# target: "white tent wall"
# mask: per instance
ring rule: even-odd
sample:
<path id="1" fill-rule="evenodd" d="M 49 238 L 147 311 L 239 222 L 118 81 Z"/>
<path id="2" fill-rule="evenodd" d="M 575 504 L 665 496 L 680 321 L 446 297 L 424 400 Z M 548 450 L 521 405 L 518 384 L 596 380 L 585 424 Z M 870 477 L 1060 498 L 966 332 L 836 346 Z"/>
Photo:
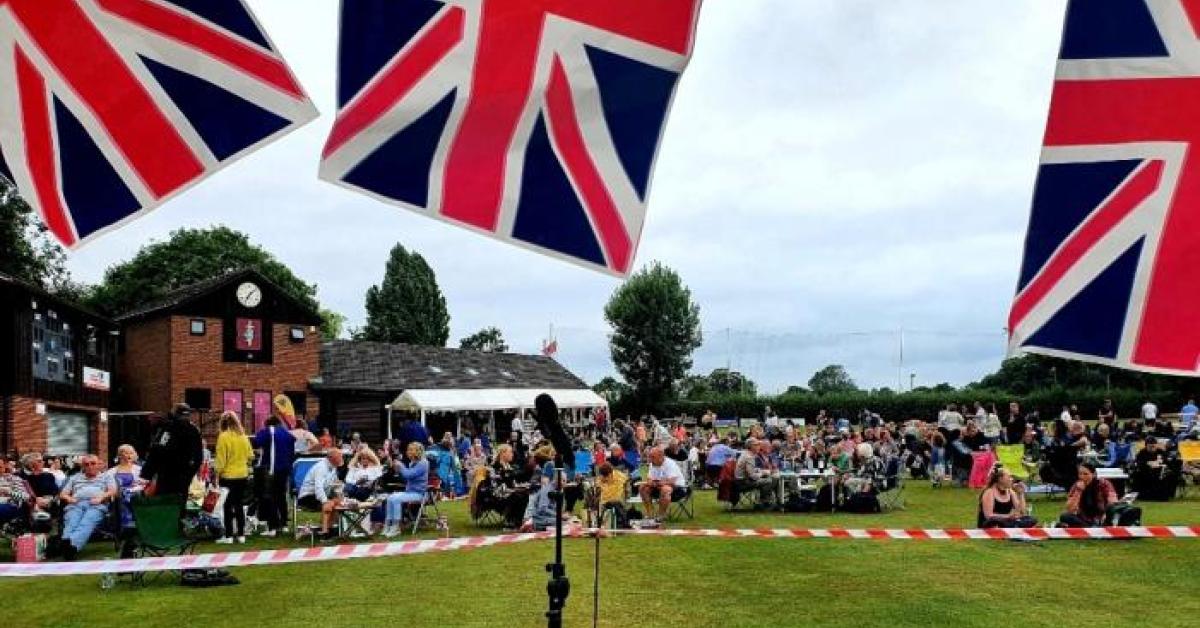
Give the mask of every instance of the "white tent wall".
<path id="1" fill-rule="evenodd" d="M 560 409 L 583 409 L 607 407 L 607 401 L 589 389 L 569 389 L 553 390 L 531 389 L 408 389 L 396 398 L 390 406 L 392 410 L 419 412 L 446 412 L 524 409 L 535 407 L 535 398 L 544 392 L 552 397 Z"/>

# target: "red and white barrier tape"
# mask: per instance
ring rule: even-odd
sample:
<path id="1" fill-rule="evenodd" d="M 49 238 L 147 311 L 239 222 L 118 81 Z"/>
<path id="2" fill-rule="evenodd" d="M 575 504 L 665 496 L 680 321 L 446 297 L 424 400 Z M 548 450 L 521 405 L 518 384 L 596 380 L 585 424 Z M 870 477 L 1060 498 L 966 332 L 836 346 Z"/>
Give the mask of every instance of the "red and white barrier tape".
<path id="1" fill-rule="evenodd" d="M 408 555 L 459 550 L 517 543 L 553 537 L 551 533 L 540 532 L 479 537 L 467 537 L 421 540 L 386 543 L 356 544 L 308 548 L 216 553 L 154 558 L 80 561 L 74 562 L 12 563 L 0 564 L 0 577 L 95 575 L 104 574 L 269 565 Z"/>
<path id="2" fill-rule="evenodd" d="M 1056 528 L 928 529 L 676 529 L 604 530 L 605 534 L 732 538 L 791 538 L 810 539 L 815 538 L 871 540 L 1012 540 L 1101 539 L 1200 538 L 1200 526 L 1152 526 L 1147 527 Z"/>
<path id="3" fill-rule="evenodd" d="M 298 563 L 408 555 L 469 549 L 553 538 L 553 532 L 539 532 L 477 537 L 467 537 L 386 543 L 354 544 L 309 548 L 217 553 L 142 559 L 0 564 L 0 577 L 59 576 L 90 575 Z M 598 532 L 603 535 L 732 538 L 890 540 L 1058 540 L 1200 538 L 1200 526 L 1105 527 L 1101 528 L 947 529 L 690 529 L 594 530 L 574 526 L 563 531 L 573 537 L 589 536 Z"/>

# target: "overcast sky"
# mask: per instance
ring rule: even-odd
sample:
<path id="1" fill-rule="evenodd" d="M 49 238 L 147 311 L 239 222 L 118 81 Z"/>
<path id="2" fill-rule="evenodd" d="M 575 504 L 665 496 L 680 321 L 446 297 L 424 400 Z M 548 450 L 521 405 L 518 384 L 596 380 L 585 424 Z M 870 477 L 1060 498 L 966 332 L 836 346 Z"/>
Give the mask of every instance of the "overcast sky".
<path id="1" fill-rule="evenodd" d="M 965 384 L 996 368 L 1004 355 L 1004 324 L 1015 284 L 1066 0 L 705 0 L 694 57 L 682 81 L 658 162 L 638 263 L 659 259 L 679 272 L 700 305 L 706 343 L 695 355 L 696 372 L 731 365 L 772 391 L 803 383 L 822 365 L 841 362 L 863 387 L 939 383 Z M 451 313 L 451 344 L 485 325 L 499 325 L 514 351 L 535 352 L 553 323 L 563 363 L 590 382 L 612 373 L 602 308 L 619 281 L 455 228 L 317 181 L 318 157 L 334 115 L 337 0 L 252 0 L 248 1 L 321 110 L 321 118 L 212 178 L 156 212 L 75 252 L 70 267 L 80 280 L 98 281 L 106 267 L 177 228 L 223 224 L 247 233 L 306 280 L 317 284 L 322 305 L 344 313 L 353 327 L 364 323 L 364 291 L 381 280 L 388 251 L 396 241 L 422 253 L 436 272 Z M 899 363 L 900 329 L 905 328 L 903 366 Z"/>

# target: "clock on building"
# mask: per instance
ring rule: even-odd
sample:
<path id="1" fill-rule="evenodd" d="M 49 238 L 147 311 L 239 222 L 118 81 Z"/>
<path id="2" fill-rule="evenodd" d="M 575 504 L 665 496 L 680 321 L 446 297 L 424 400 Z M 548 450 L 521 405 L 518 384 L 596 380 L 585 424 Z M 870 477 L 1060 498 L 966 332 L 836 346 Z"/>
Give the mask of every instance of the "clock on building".
<path id="1" fill-rule="evenodd" d="M 253 308 L 258 306 L 262 298 L 262 293 L 260 288 L 255 284 L 251 282 L 245 282 L 237 287 L 236 295 L 239 302 L 244 306 L 248 308 Z"/>

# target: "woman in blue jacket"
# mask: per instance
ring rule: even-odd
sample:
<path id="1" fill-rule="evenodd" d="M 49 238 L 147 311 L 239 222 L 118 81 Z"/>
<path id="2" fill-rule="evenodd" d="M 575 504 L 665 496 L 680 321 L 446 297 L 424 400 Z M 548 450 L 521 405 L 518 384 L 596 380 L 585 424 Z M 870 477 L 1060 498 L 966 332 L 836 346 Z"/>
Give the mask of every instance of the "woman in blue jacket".
<path id="1" fill-rule="evenodd" d="M 403 518 L 403 510 L 406 504 L 420 503 L 424 500 L 427 489 L 430 465 L 425 456 L 424 447 L 416 441 L 408 444 L 405 459 L 396 463 L 398 473 L 405 481 L 405 491 L 390 494 L 386 499 L 384 536 L 390 538 L 399 534 Z"/>

